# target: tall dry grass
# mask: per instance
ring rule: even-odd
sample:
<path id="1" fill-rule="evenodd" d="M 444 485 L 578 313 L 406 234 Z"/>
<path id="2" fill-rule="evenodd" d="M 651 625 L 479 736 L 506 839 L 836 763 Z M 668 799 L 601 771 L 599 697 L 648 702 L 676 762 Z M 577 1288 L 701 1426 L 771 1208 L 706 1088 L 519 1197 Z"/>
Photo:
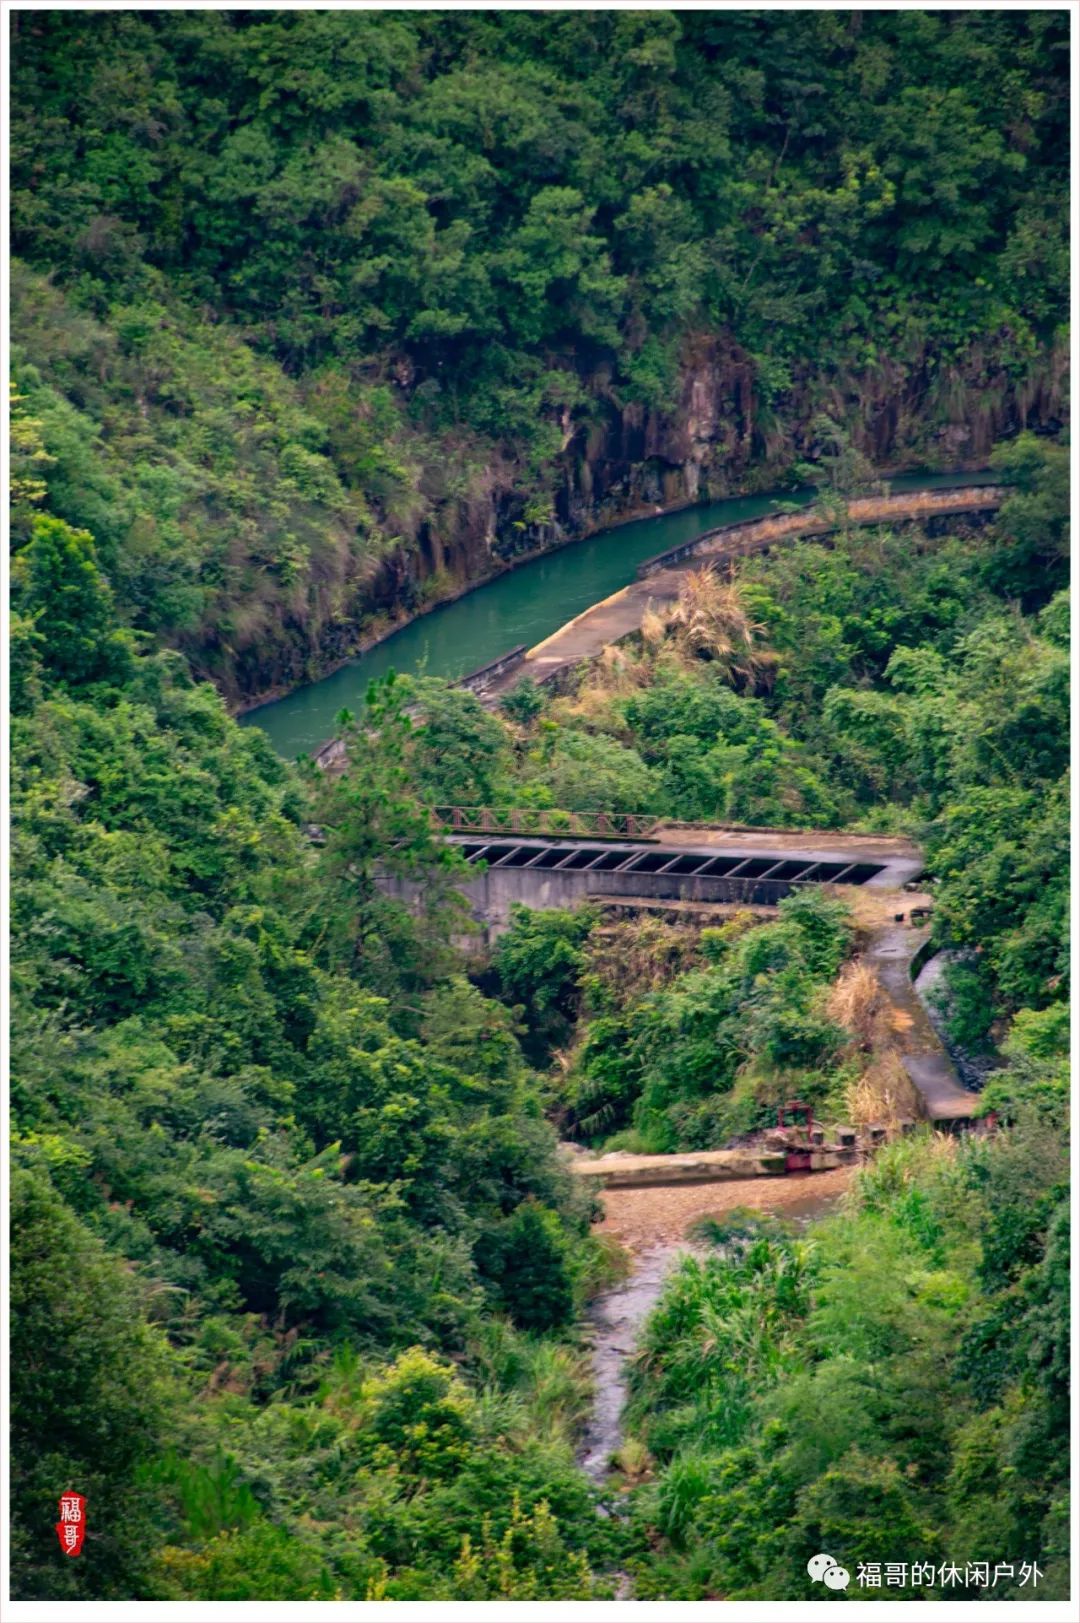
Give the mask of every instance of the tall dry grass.
<path id="1" fill-rule="evenodd" d="M 625 723 L 615 710 L 616 702 L 649 685 L 653 676 L 652 661 L 646 653 L 626 645 L 608 644 L 590 665 L 573 693 L 556 699 L 551 708 L 551 715 L 555 719 L 621 735 L 626 733 Z"/>
<path id="2" fill-rule="evenodd" d="M 647 647 L 655 649 L 661 645 L 666 637 L 668 622 L 666 614 L 650 601 L 644 611 L 641 621 L 641 633 L 643 641 Z"/>
<path id="3" fill-rule="evenodd" d="M 654 647 L 659 644 L 662 632 L 686 658 L 711 660 L 721 666 L 730 681 L 751 691 L 770 686 L 779 657 L 762 644 L 766 628 L 753 619 L 742 588 L 732 572 L 723 577 L 711 564 L 683 575 L 677 600 L 663 613 L 650 605 L 642 622 L 643 639 Z"/>
<path id="4" fill-rule="evenodd" d="M 891 1130 L 898 1130 L 901 1122 L 920 1119 L 923 1113 L 921 1099 L 905 1068 L 902 1057 L 896 1049 L 888 1048 L 874 1055 L 863 1074 L 846 1089 L 845 1097 L 848 1113 L 853 1127 L 864 1128 L 873 1124 L 882 1125 Z"/>
<path id="5" fill-rule="evenodd" d="M 855 1044 L 864 1051 L 868 1052 L 887 1043 L 892 1030 L 891 1008 L 875 970 L 859 958 L 845 964 L 830 991 L 826 1005 L 827 1015 L 850 1033 Z"/>

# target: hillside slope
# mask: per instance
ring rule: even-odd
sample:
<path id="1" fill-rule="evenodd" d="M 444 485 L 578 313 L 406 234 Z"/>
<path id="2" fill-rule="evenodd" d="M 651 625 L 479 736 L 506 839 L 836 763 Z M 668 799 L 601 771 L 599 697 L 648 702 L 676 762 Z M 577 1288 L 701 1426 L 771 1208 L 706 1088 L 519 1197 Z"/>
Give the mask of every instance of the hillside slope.
<path id="1" fill-rule="evenodd" d="M 46 472 L 54 511 L 91 531 L 132 620 L 182 648 L 234 703 L 314 677 L 383 626 L 509 557 L 644 508 L 778 482 L 836 421 L 877 464 L 979 462 L 1002 433 L 1061 424 L 1066 300 L 1067 24 L 1058 13 L 442 14 L 48 13 L 15 18 L 13 178 L 16 373 L 57 459 Z"/>

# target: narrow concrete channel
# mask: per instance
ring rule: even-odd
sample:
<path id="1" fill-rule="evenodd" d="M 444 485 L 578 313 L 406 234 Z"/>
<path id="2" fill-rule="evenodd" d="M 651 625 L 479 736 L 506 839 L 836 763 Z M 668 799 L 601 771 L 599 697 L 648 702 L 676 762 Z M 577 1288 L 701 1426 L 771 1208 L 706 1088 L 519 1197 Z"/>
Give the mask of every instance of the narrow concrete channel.
<path id="1" fill-rule="evenodd" d="M 331 674 L 250 710 L 239 721 L 262 728 L 280 754 L 289 758 L 315 751 L 331 737 L 336 715 L 343 707 L 358 711 L 369 682 L 393 669 L 404 674 L 420 669 L 455 680 L 485 662 L 497 662 L 519 643 L 539 654 L 540 645 L 565 632 L 571 643 L 543 650 L 555 666 L 576 655 L 578 634 L 585 633 L 585 651 L 595 651 L 598 623 L 591 617 L 633 580 L 636 567 L 662 550 L 711 538 L 707 546 L 724 546 L 718 535 L 729 526 L 776 515 L 777 503 L 793 498 L 788 489 L 748 497 L 728 498 L 619 525 L 538 555 L 519 567 L 509 568 L 401 626 Z M 920 513 L 980 503 L 977 487 L 986 486 L 987 473 L 956 472 L 891 476 L 888 485 L 895 498 L 911 497 Z M 513 662 L 505 680 L 511 687 L 529 668 Z M 660 595 L 663 583 L 654 577 L 644 597 Z M 786 514 L 782 521 L 790 532 L 793 518 Z M 614 635 L 637 628 L 635 620 Z"/>
<path id="2" fill-rule="evenodd" d="M 970 1118 L 974 1101 L 971 1092 L 964 1087 L 931 1017 L 925 999 L 926 981 L 920 989 L 912 979 L 912 966 L 929 938 L 930 929 L 914 930 L 906 924 L 894 924 L 877 931 L 866 953 L 866 961 L 873 966 L 895 1009 L 901 1012 L 908 1023 L 901 1058 L 922 1100 L 926 1115 L 932 1123 L 960 1121 Z"/>

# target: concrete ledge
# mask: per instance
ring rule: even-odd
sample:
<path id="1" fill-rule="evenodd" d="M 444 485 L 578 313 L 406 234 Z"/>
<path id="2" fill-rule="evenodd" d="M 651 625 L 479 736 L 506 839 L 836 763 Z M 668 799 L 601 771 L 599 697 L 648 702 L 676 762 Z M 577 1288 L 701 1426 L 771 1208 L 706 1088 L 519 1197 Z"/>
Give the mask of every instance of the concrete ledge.
<path id="1" fill-rule="evenodd" d="M 827 535 L 842 527 L 816 503 L 793 513 L 778 514 L 715 528 L 641 562 L 636 571 L 639 580 L 698 555 L 740 556 L 765 548 L 775 541 Z M 945 515 L 993 511 L 1001 504 L 1006 493 L 1002 486 L 988 485 L 899 493 L 853 499 L 848 503 L 843 523 L 864 525 L 894 521 L 913 521 Z"/>
<path id="2" fill-rule="evenodd" d="M 594 1159 L 583 1155 L 570 1159 L 570 1169 L 575 1175 L 597 1179 L 606 1188 L 654 1187 L 744 1180 L 756 1177 L 777 1177 L 789 1174 L 788 1153 L 783 1151 L 751 1151 L 743 1149 L 694 1152 L 656 1156 L 615 1154 Z M 860 1158 L 858 1150 L 820 1148 L 807 1152 L 799 1171 L 824 1171 L 856 1163 Z"/>
<path id="3" fill-rule="evenodd" d="M 753 1153 L 743 1150 L 720 1150 L 671 1155 L 615 1155 L 597 1158 L 576 1157 L 570 1164 L 574 1175 L 599 1178 L 605 1187 L 626 1187 L 736 1180 L 759 1176 L 780 1176 L 786 1173 L 786 1156 L 781 1153 Z"/>
<path id="4" fill-rule="evenodd" d="M 526 653 L 526 644 L 520 644 L 502 655 L 458 679 L 457 685 L 479 694 L 484 692 L 491 683 L 513 671 L 524 661 Z"/>

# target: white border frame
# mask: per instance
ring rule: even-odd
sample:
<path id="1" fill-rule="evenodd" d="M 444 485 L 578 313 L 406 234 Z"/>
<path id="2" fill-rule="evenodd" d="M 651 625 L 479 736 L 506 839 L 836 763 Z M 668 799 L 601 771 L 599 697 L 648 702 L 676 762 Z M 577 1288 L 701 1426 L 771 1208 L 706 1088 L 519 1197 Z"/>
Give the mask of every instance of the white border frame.
<path id="1" fill-rule="evenodd" d="M 5 1623 L 137 1623 L 146 1618 L 173 1623 L 303 1623 L 314 1618 L 395 1619 L 400 1623 L 454 1623 L 507 1618 L 559 1623 L 583 1615 L 586 1623 L 625 1623 L 634 1618 L 724 1619 L 726 1623 L 786 1623 L 804 1619 L 827 1601 L 695 1602 L 646 1601 L 546 1602 L 78 1602 L 9 1600 L 9 1546 L 0 1532 L 0 1592 Z M 810 0 L 747 0 L 746 5 L 723 0 L 716 4 L 590 4 L 588 0 L 548 0 L 534 5 L 513 5 L 501 0 L 433 4 L 423 0 L 401 0 L 385 5 L 358 0 L 303 0 L 291 4 L 268 0 L 240 0 L 228 6 L 200 0 L 160 5 L 113 0 L 0 0 L 5 20 L 0 91 L 6 203 L 11 14 L 44 11 L 263 11 L 582 11 L 967 11 L 1067 11 L 1071 13 L 1071 295 L 1073 318 L 1080 307 L 1080 247 L 1078 137 L 1080 130 L 1080 71 L 1077 12 L 1070 0 L 1045 0 L 1022 7 L 1006 3 L 982 5 L 972 0 L 867 0 L 829 5 Z M 876 1601 L 846 1596 L 850 1619 L 915 1619 L 968 1623 L 1034 1617 L 1047 1623 L 1074 1623 L 1080 1583 L 1080 1390 L 1072 1393 L 1071 1451 L 1073 1506 L 1072 1547 L 1073 1598 L 1071 1602 L 1030 1601 Z M 0 879 L 0 918 L 3 924 L 0 1059 L 2 1078 L 0 1264 L 5 1306 L 0 1365 L 5 1429 L 0 1444 L 3 1461 L 3 1505 L 9 1504 L 9 1464 L 6 1425 L 9 1388 L 9 1345 L 7 1326 L 9 1117 L 7 990 L 9 899 L 9 731 L 6 701 L 0 721 L 3 774 L 0 797 L 3 820 L 3 861 Z M 1073 1241 L 1072 1318 L 1074 1342 L 1080 1317 L 1080 1269 L 1076 1256 L 1080 1183 L 1080 1105 L 1075 1084 L 1080 1046 L 1080 991 L 1074 991 L 1072 1014 L 1072 1227 Z M 1080 804 L 1074 791 L 1071 822 L 1072 942 L 1078 943 L 1076 903 L 1080 890 Z M 6 661 L 8 642 L 7 503 L 3 503 L 0 616 Z M 1080 637 L 1080 571 L 1074 546 L 1072 565 L 1072 622 L 1074 650 Z M 1071 499 L 1074 535 L 1080 513 L 1080 457 L 1073 443 Z M 5 295 L 10 254 L 9 217 L 5 206 L 0 237 Z M 0 467 L 6 488 L 9 472 L 6 380 Z M 1080 405 L 1080 371 L 1075 340 L 1069 364 L 1073 402 Z M 7 298 L 0 319 L 5 376 L 10 362 Z M 1080 760 L 1080 708 L 1074 700 L 1072 715 L 1073 759 Z"/>

